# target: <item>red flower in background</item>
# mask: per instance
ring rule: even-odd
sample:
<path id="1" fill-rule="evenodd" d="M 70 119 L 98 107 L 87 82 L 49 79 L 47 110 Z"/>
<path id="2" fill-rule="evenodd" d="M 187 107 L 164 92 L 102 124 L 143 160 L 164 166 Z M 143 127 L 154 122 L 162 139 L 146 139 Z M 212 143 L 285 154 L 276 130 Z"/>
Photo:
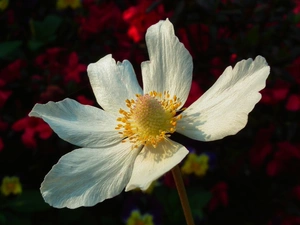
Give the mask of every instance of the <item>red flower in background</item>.
<path id="1" fill-rule="evenodd" d="M 286 218 L 285 218 L 281 224 L 282 225 L 299 225 L 300 223 L 300 217 L 298 216 L 290 216 Z"/>
<path id="2" fill-rule="evenodd" d="M 287 69 L 288 69 L 289 72 L 294 78 L 297 83 L 300 84 L 300 57 L 296 58 L 291 64 L 292 65 L 289 65 Z"/>
<path id="3" fill-rule="evenodd" d="M 224 69 L 224 64 L 221 58 L 219 57 L 214 57 L 211 61 L 211 67 L 210 71 L 212 75 L 213 74 L 214 77 L 217 78 L 223 73 Z"/>
<path id="4" fill-rule="evenodd" d="M 12 91 L 6 90 L 0 90 L 0 109 L 2 108 L 9 97 L 12 93 Z"/>
<path id="5" fill-rule="evenodd" d="M 300 218 L 299 216 L 291 215 L 285 215 L 285 213 L 279 213 L 281 214 L 277 216 L 268 223 L 268 225 L 299 225 L 300 223 Z"/>
<path id="6" fill-rule="evenodd" d="M 218 207 L 221 206 L 226 207 L 228 204 L 228 195 L 227 193 L 228 187 L 227 183 L 221 181 L 214 186 L 211 191 L 212 195 L 212 197 L 209 203 L 208 202 L 208 207 L 209 211 L 213 211 L 214 210 Z"/>
<path id="7" fill-rule="evenodd" d="M 270 176 L 274 176 L 279 175 L 283 173 L 290 173 L 297 174 L 300 169 L 300 151 L 299 147 L 297 147 L 288 142 L 279 142 L 281 143 L 277 143 L 277 150 L 272 160 L 268 163 L 267 168 L 267 174 Z"/>
<path id="8" fill-rule="evenodd" d="M 188 98 L 184 106 L 187 107 L 197 100 L 203 93 L 203 91 L 200 87 L 198 83 L 196 81 L 192 81 L 191 88 Z"/>
<path id="9" fill-rule="evenodd" d="M 44 103 L 50 101 L 58 101 L 62 99 L 63 98 L 64 90 L 59 87 L 60 86 L 54 85 L 49 85 L 44 92 L 41 93 L 40 98 L 40 103 Z"/>
<path id="10" fill-rule="evenodd" d="M 104 30 L 106 28 L 116 30 L 123 24 L 122 18 L 122 14 L 120 10 L 116 5 L 114 2 L 110 2 L 104 3 L 98 5 L 90 1 L 87 2 L 83 4 L 83 6 L 88 7 L 89 13 L 88 12 L 88 17 L 81 17 L 77 20 L 80 26 L 79 32 L 80 36 L 84 39 L 88 38 L 91 34 L 95 34 L 100 32 Z"/>
<path id="11" fill-rule="evenodd" d="M 19 79 L 21 74 L 21 68 L 25 66 L 25 62 L 23 60 L 19 59 L 11 63 L 5 68 L 0 71 L 0 87 L 4 87 L 5 85 L 14 81 L 17 79 Z"/>
<path id="12" fill-rule="evenodd" d="M 84 64 L 80 64 L 79 61 L 78 56 L 76 52 L 73 52 L 69 55 L 67 67 L 66 65 L 63 70 L 65 82 L 74 81 L 77 83 L 81 82 L 80 73 L 85 72 L 86 72 L 87 66 Z"/>
<path id="13" fill-rule="evenodd" d="M 220 27 L 217 32 L 217 39 L 222 39 L 223 41 L 226 37 L 227 40 L 228 38 L 231 39 L 235 39 L 235 38 L 232 33 L 228 28 L 229 27 L 223 26 L 225 27 Z"/>
<path id="14" fill-rule="evenodd" d="M 80 73 L 87 71 L 86 70 L 87 66 L 84 64 L 79 63 L 79 60 L 78 55 L 76 52 L 72 52 L 67 56 L 63 53 L 64 49 L 55 47 L 56 48 L 51 48 L 46 50 L 46 52 L 36 57 L 35 62 L 38 67 L 46 71 L 47 71 L 50 76 L 59 75 L 64 77 L 64 81 L 66 82 L 73 81 L 77 83 L 81 82 Z"/>
<path id="15" fill-rule="evenodd" d="M 300 109 L 300 95 L 293 94 L 291 95 L 290 95 L 287 101 L 286 105 L 286 109 L 289 111 L 299 111 Z"/>
<path id="16" fill-rule="evenodd" d="M 251 149 L 249 153 L 249 158 L 251 166 L 255 169 L 259 169 L 263 164 L 264 163 L 266 158 L 272 151 L 272 145 L 270 141 L 272 135 L 274 130 L 274 126 L 270 126 L 270 127 L 262 129 L 258 132 L 256 136 L 254 145 Z"/>
<path id="17" fill-rule="evenodd" d="M 15 16 L 16 18 L 15 13 L 13 10 L 7 10 L 6 13 L 6 20 L 9 25 L 11 25 L 15 23 L 16 21 Z"/>
<path id="18" fill-rule="evenodd" d="M 36 133 L 41 139 L 47 139 L 51 136 L 53 131 L 52 130 L 47 123 L 45 123 L 42 119 L 31 117 L 25 117 L 15 122 L 12 127 L 12 130 L 17 131 L 24 131 L 21 138 L 24 145 L 29 148 L 34 148 L 38 145 L 37 144 L 35 137 Z"/>
<path id="19" fill-rule="evenodd" d="M 135 42 L 138 42 L 144 39 L 144 36 L 146 31 L 150 26 L 161 20 L 171 16 L 165 12 L 164 7 L 161 3 L 150 0 L 139 0 L 138 5 L 129 7 L 128 9 L 123 12 L 123 19 L 129 24 L 129 28 L 127 32 L 128 36 Z"/>
<path id="20" fill-rule="evenodd" d="M 82 104 L 85 105 L 94 105 L 94 101 L 87 98 L 83 95 L 79 95 L 78 97 L 77 95 L 77 101 Z"/>
<path id="21" fill-rule="evenodd" d="M 288 95 L 291 84 L 283 80 L 279 80 L 278 78 L 272 88 L 268 85 L 267 84 L 267 88 L 266 88 L 261 91 L 262 97 L 261 102 L 265 104 L 272 105 L 279 103 L 279 102 L 284 100 L 287 96 Z"/>
<path id="22" fill-rule="evenodd" d="M 233 63 L 231 64 L 236 63 L 237 59 L 237 54 L 234 53 L 230 55 L 230 63 Z"/>
<path id="23" fill-rule="evenodd" d="M 60 59 L 61 57 L 61 53 L 63 50 L 62 48 L 54 47 L 55 48 L 50 48 L 46 50 L 46 52 L 37 56 L 35 60 L 35 64 L 40 68 L 44 70 L 48 70 L 51 75 L 53 75 L 61 72 L 62 68 L 62 67 Z"/>
<path id="24" fill-rule="evenodd" d="M 113 36 L 115 39 L 113 40 L 119 44 L 117 45 L 109 45 L 103 46 L 106 52 L 111 52 L 114 57 L 117 61 L 122 61 L 125 59 L 136 62 L 142 62 L 148 60 L 148 58 L 144 53 L 143 49 L 141 48 L 133 48 L 132 45 L 132 41 L 129 36 L 125 33 L 119 32 L 115 32 Z"/>
<path id="25" fill-rule="evenodd" d="M 178 35 L 186 48 L 187 48 L 193 57 L 200 53 L 198 52 L 203 52 L 207 51 L 209 42 L 209 28 L 207 25 L 203 24 L 189 24 L 186 28 L 182 28 L 178 29 Z"/>
<path id="26" fill-rule="evenodd" d="M 168 172 L 170 173 L 166 173 L 163 177 L 163 184 L 170 188 L 176 188 L 176 186 L 172 173 Z"/>
<path id="27" fill-rule="evenodd" d="M 171 171 L 165 174 L 164 175 L 162 178 L 162 182 L 166 187 L 171 188 L 176 188 L 176 184 L 175 183 L 174 178 Z M 189 178 L 187 177 L 183 177 L 184 184 L 187 186 L 189 185 Z"/>
<path id="28" fill-rule="evenodd" d="M 295 6 L 295 8 L 293 10 L 294 14 L 296 14 L 300 13 L 300 0 L 294 0 Z"/>
<path id="29" fill-rule="evenodd" d="M 251 165 L 254 169 L 259 169 L 266 163 L 266 173 L 270 176 L 275 176 L 280 175 L 286 173 L 292 174 L 296 174 L 300 169 L 300 150 L 299 146 L 296 146 L 287 141 L 275 143 L 271 144 L 271 137 L 276 127 L 272 126 L 271 127 L 263 129 L 259 131 L 256 137 L 255 143 L 249 153 L 249 158 Z"/>
<path id="30" fill-rule="evenodd" d="M 0 152 L 3 150 L 4 146 L 4 144 L 2 138 L 0 136 Z"/>
<path id="31" fill-rule="evenodd" d="M 0 132 L 2 132 L 6 130 L 8 126 L 9 125 L 5 122 L 1 120 L 0 121 Z M 4 144 L 2 139 L 0 136 L 0 152 L 3 150 L 4 146 Z"/>
<path id="32" fill-rule="evenodd" d="M 11 83 L 20 78 L 21 74 L 21 68 L 25 66 L 25 62 L 23 60 L 19 59 L 11 63 L 6 67 L 0 71 L 0 109 L 2 108 L 12 93 L 12 91 L 3 89 L 6 85 Z"/>

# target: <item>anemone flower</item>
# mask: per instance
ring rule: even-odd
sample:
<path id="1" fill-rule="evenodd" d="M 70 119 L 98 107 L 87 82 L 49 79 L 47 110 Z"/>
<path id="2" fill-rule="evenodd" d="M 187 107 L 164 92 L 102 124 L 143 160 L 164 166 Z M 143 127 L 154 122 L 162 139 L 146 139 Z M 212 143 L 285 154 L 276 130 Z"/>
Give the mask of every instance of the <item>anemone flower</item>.
<path id="1" fill-rule="evenodd" d="M 239 61 L 234 68 L 229 66 L 210 89 L 185 110 L 181 109 L 187 99 L 190 90 L 192 78 L 192 57 L 175 35 L 173 26 L 168 19 L 159 22 L 148 29 L 146 35 L 146 41 L 150 60 L 142 63 L 142 70 L 143 90 L 139 84 L 130 61 L 116 62 L 110 54 L 106 56 L 88 66 L 87 71 L 91 85 L 97 101 L 103 109 L 81 104 L 68 98 L 58 102 L 49 102 L 45 104 L 36 104 L 29 115 L 41 118 L 49 124 L 59 137 L 68 142 L 81 147 L 63 156 L 45 177 L 41 187 L 41 192 L 46 202 L 55 207 L 62 207 L 75 208 L 82 206 L 92 206 L 106 199 L 111 198 L 121 193 L 123 189 L 127 191 L 137 188 L 146 190 L 152 182 L 177 165 L 188 154 L 188 150 L 182 145 L 170 139 L 172 133 L 177 132 L 195 140 L 204 141 L 213 141 L 238 132 L 246 125 L 248 114 L 254 107 L 261 97 L 259 91 L 265 87 L 265 82 L 269 73 L 269 67 L 263 57 L 257 56 L 254 61 L 250 59 Z"/>

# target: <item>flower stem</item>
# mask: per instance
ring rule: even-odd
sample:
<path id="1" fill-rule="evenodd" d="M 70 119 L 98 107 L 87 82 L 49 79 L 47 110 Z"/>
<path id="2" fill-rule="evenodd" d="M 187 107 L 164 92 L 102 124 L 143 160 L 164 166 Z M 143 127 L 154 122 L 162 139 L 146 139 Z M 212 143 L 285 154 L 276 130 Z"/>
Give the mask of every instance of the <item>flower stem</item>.
<path id="1" fill-rule="evenodd" d="M 189 203 L 186 192 L 180 169 L 178 165 L 177 165 L 172 169 L 172 173 L 176 186 L 179 196 L 183 210 L 185 217 L 187 225 L 194 225 L 194 222 L 189 204 Z"/>

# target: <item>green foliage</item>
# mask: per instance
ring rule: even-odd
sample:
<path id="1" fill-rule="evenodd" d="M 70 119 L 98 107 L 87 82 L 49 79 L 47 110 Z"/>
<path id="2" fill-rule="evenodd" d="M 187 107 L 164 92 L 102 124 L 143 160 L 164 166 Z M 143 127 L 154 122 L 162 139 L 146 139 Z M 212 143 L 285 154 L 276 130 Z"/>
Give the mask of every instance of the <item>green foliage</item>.
<path id="1" fill-rule="evenodd" d="M 22 41 L 17 40 L 15 41 L 8 41 L 0 43 L 0 59 L 12 59 L 14 55 L 18 52 L 21 45 L 22 45 Z"/>
<path id="2" fill-rule="evenodd" d="M 32 36 L 31 40 L 29 40 L 28 45 L 29 49 L 33 51 L 37 50 L 44 45 L 45 45 L 51 42 L 55 41 L 55 40 L 57 36 L 57 30 L 61 24 L 63 20 L 59 17 L 54 15 L 49 15 L 42 21 L 38 21 L 32 20 L 30 23 L 31 28 Z"/>
<path id="3" fill-rule="evenodd" d="M 188 196 L 190 203 L 190 205 L 192 212 L 194 216 L 198 217 L 200 220 L 204 218 L 203 209 L 207 204 L 210 200 L 212 196 L 211 192 L 203 190 L 199 190 L 199 188 L 189 188 L 188 191 Z"/>
<path id="4" fill-rule="evenodd" d="M 50 207 L 49 205 L 45 203 L 39 191 L 37 190 L 26 190 L 26 191 L 21 194 L 22 195 L 17 196 L 13 199 L 7 204 L 7 207 L 14 211 L 30 213 L 33 212 L 43 211 L 49 209 Z"/>
<path id="5" fill-rule="evenodd" d="M 170 224 L 176 224 L 180 221 L 185 222 L 184 217 L 180 200 L 176 189 L 172 189 L 161 186 L 154 189 L 154 195 L 155 197 L 160 200 L 160 202 L 164 207 L 167 219 L 167 220 L 171 222 Z M 211 193 L 208 191 L 202 190 L 198 188 L 187 187 L 187 193 L 191 209 L 192 209 L 192 213 L 195 218 L 202 219 L 204 215 L 203 210 L 211 198 Z"/>

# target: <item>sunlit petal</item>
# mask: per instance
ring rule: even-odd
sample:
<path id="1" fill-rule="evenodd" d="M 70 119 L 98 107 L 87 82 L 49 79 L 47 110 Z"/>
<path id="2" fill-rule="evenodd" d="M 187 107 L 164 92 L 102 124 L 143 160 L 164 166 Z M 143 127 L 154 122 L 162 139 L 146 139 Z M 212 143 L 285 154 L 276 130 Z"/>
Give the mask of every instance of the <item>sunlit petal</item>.
<path id="1" fill-rule="evenodd" d="M 142 69 L 144 93 L 148 93 L 151 91 L 156 91 L 162 93 L 168 90 L 171 96 L 176 95 L 180 100 L 183 106 L 187 98 L 191 87 L 192 73 L 193 67 L 191 55 L 175 35 L 173 26 L 168 19 L 165 21 L 161 21 L 148 29 L 146 35 L 146 42 L 149 54 L 150 61 L 144 62 L 142 64 Z"/>
<path id="2" fill-rule="evenodd" d="M 98 103 L 104 110 L 113 114 L 118 115 L 120 108 L 126 108 L 125 99 L 135 99 L 137 94 L 142 94 L 142 90 L 137 80 L 135 73 L 131 64 L 129 61 L 125 60 L 121 63 L 114 60 L 110 54 L 98 60 L 96 63 L 89 64 L 87 70 L 91 85 L 96 98 Z"/>
<path id="3" fill-rule="evenodd" d="M 106 199 L 111 198 L 119 194 L 124 189 L 130 178 L 132 171 L 134 161 L 140 149 L 131 150 L 131 143 L 120 143 L 120 144 L 109 147 L 108 148 L 90 149 L 85 148 L 77 149 L 63 156 L 59 161 L 46 176 L 41 186 L 41 192 L 46 202 L 55 207 L 60 208 L 64 207 L 75 208 L 82 206 L 92 206 Z"/>
<path id="4" fill-rule="evenodd" d="M 170 140 L 169 138 L 164 141 L 160 142 L 158 146 L 155 148 L 152 146 L 145 146 L 137 157 L 135 161 L 131 179 L 126 187 L 126 192 L 136 188 L 139 188 L 143 190 L 146 190 L 154 180 L 158 178 L 170 170 L 179 163 L 181 162 L 184 157 L 188 154 L 188 150 L 183 146 L 176 142 Z"/>
<path id="5" fill-rule="evenodd" d="M 121 141 L 120 136 L 115 128 L 117 124 L 116 118 L 108 113 L 100 109 L 93 106 L 83 105 L 72 99 L 64 99 L 63 101 L 55 102 L 49 102 L 46 104 L 36 104 L 29 114 L 31 116 L 42 118 L 46 122 L 47 122 L 57 135 L 64 140 L 81 147 L 103 147 L 111 145 Z"/>
<path id="6" fill-rule="evenodd" d="M 205 93 L 195 102 L 182 113 L 183 119 L 179 121 L 176 128 L 178 132 L 193 139 L 204 141 L 210 141 L 217 140 L 229 135 L 233 135 L 245 127 L 248 119 L 248 115 L 252 110 L 257 102 L 261 99 L 261 94 L 258 92 L 265 87 L 266 80 L 269 74 L 270 69 L 267 63 L 263 57 L 257 56 L 254 61 L 251 59 L 239 61 L 234 68 L 228 66 L 223 73 L 211 88 Z"/>

